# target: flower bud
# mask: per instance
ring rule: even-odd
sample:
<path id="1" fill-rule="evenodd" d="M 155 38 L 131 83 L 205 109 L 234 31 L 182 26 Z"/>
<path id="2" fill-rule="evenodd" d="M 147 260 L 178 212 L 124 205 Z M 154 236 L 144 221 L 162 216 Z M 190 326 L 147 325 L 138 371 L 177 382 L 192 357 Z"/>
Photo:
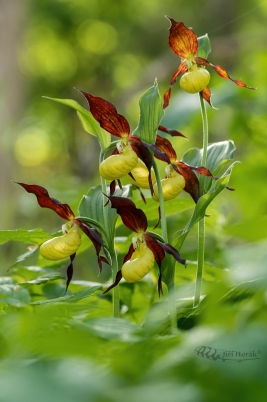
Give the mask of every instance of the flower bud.
<path id="1" fill-rule="evenodd" d="M 136 153 L 132 149 L 130 145 L 127 145 L 120 154 L 112 155 L 106 159 L 100 164 L 99 168 L 99 172 L 101 176 L 107 180 L 113 180 L 120 179 L 134 169 L 138 161 L 138 157 Z"/>
<path id="2" fill-rule="evenodd" d="M 145 242 L 141 242 L 138 247 L 132 254 L 131 259 L 124 263 L 121 270 L 122 276 L 126 282 L 132 283 L 137 281 L 143 278 L 153 267 L 155 258 L 153 253 L 147 246 Z"/>
<path id="3" fill-rule="evenodd" d="M 176 172 L 171 168 L 168 166 L 166 170 L 167 176 L 167 178 L 161 180 L 162 189 L 164 198 L 165 201 L 170 200 L 175 198 L 181 193 L 185 186 L 185 181 L 184 177 Z M 159 201 L 158 192 L 158 187 L 156 183 L 154 186 L 154 193 L 153 198 L 155 201 Z"/>
<path id="4" fill-rule="evenodd" d="M 40 250 L 40 254 L 46 259 L 51 260 L 55 260 L 53 261 L 64 259 L 75 253 L 81 245 L 81 237 L 76 227 L 74 227 L 67 232 L 63 234 L 63 236 L 56 237 L 47 241 L 41 245 Z"/>
<path id="5" fill-rule="evenodd" d="M 206 69 L 202 68 L 195 68 L 182 75 L 180 82 L 180 87 L 185 91 L 192 94 L 200 92 L 205 88 L 208 86 L 210 79 L 210 75 L 208 71 Z"/>
<path id="6" fill-rule="evenodd" d="M 135 180 L 133 180 L 129 175 L 129 181 L 136 186 L 144 189 L 148 189 L 150 188 L 148 180 L 149 172 L 145 164 L 139 158 L 136 166 L 131 172 L 131 173 Z M 153 169 L 151 169 L 151 173 L 152 183 L 153 185 L 156 181 L 155 174 Z"/>

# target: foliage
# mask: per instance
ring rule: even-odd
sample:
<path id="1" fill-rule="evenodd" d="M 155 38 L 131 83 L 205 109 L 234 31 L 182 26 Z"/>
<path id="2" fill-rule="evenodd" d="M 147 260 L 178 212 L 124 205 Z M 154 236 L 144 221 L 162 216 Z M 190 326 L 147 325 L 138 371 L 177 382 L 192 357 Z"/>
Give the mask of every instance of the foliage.
<path id="1" fill-rule="evenodd" d="M 120 282 L 120 317 L 111 317 L 114 309 L 111 293 L 102 294 L 112 282 L 110 265 L 104 263 L 101 275 L 92 274 L 98 267 L 92 244 L 84 235 L 74 264 L 74 278 L 65 294 L 65 271 L 68 261 L 47 261 L 39 256 L 39 246 L 44 242 L 60 235 L 58 231 L 62 223 L 48 211 L 39 210 L 37 203 L 17 190 L 15 200 L 18 225 L 6 225 L 0 232 L 3 255 L 0 283 L 0 372 L 1 400 L 6 402 L 29 401 L 124 401 L 126 393 L 129 400 L 182 401 L 265 400 L 267 395 L 265 367 L 267 359 L 266 336 L 266 211 L 265 100 L 259 103 L 260 96 L 231 87 L 230 82 L 211 81 L 214 105 L 220 107 L 219 111 L 208 110 L 212 143 L 208 147 L 206 166 L 217 180 L 195 173 L 200 185 L 200 197 L 196 204 L 186 193 L 165 203 L 169 243 L 187 260 L 186 268 L 175 262 L 170 254 L 163 259 L 162 268 L 164 297 L 158 298 L 157 290 L 158 270 L 155 266 L 143 280 L 134 283 Z M 167 13 L 160 3 L 121 2 L 111 7 L 107 0 L 91 1 L 90 8 L 85 0 L 34 1 L 34 17 L 27 27 L 20 57 L 21 68 L 32 80 L 32 102 L 19 129 L 18 138 L 24 138 L 32 115 L 32 129 L 39 135 L 43 149 L 50 148 L 43 159 L 38 150 L 39 162 L 31 165 L 26 152 L 22 155 L 16 146 L 15 154 L 24 181 L 37 183 L 40 179 L 56 198 L 69 200 L 77 217 L 99 232 L 108 251 L 105 257 L 113 267 L 121 268 L 134 234 L 123 223 L 123 216 L 109 204 L 102 208 L 112 187 L 96 178 L 97 155 L 101 147 L 103 159 L 113 151 L 116 143 L 82 103 L 80 95 L 66 89 L 75 85 L 110 100 L 114 98 L 119 112 L 129 116 L 132 134 L 153 145 L 159 123 L 182 131 L 190 140 L 190 145 L 180 138 L 171 138 L 179 160 L 193 167 L 201 165 L 203 152 L 200 139 L 200 118 L 193 95 L 181 95 L 179 88 L 174 88 L 169 108 L 163 113 L 160 93 L 167 89 L 170 76 L 179 63 L 169 56 L 165 60 L 166 44 L 166 23 L 161 26 L 159 15 L 173 13 L 175 1 L 166 1 Z M 237 17 L 225 32 L 240 31 L 233 58 L 227 37 L 223 43 L 217 35 L 217 52 L 214 45 L 209 60 L 217 60 L 250 84 L 256 85 L 252 72 L 257 72 L 263 89 L 267 84 L 263 72 L 266 59 L 246 35 L 247 26 L 223 4 L 222 25 Z M 124 177 L 121 190 L 117 185 L 114 195 L 131 199 L 147 216 L 147 232 L 160 242 L 167 243 L 158 223 L 158 204 L 152 198 L 149 190 L 142 190 L 146 198 L 145 205 L 140 192 Z M 197 261 L 196 224 L 206 216 L 206 250 L 200 303 L 193 308 L 193 300 Z M 206 1 L 196 17 L 191 10 L 199 4 L 194 0 L 190 7 L 184 3 L 183 15 L 200 35 L 207 31 L 216 38 L 216 18 L 210 18 L 213 5 Z M 164 67 L 159 88 L 150 72 L 154 57 Z M 168 293 L 175 280 L 175 331 L 173 327 Z M 205 35 L 199 38 L 198 57 L 204 57 L 211 51 Z M 158 162 L 159 174 L 163 177 L 164 162 Z M 48 95 L 55 103 L 48 99 L 36 100 L 41 95 Z M 123 48 L 123 40 L 132 46 L 131 50 Z M 251 49 L 251 62 L 247 63 L 247 52 Z M 5 263 L 4 250 L 11 256 Z M 226 56 L 219 48 L 230 50 Z M 236 192 L 225 190 L 229 184 Z M 35 129 L 44 120 L 42 130 Z M 48 55 L 46 64 L 42 57 Z M 77 100 L 65 99 L 77 96 Z"/>

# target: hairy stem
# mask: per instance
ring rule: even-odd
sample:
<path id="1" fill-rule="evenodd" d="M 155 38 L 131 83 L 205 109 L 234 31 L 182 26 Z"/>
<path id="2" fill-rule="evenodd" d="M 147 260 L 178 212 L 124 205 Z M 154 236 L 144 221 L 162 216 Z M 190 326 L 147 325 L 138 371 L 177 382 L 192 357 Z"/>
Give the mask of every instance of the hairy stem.
<path id="1" fill-rule="evenodd" d="M 114 283 L 115 281 L 118 270 L 118 265 L 117 256 L 114 245 L 114 240 L 115 239 L 111 238 L 111 234 L 109 229 L 108 218 L 108 208 L 104 206 L 106 202 L 106 201 L 103 196 L 103 209 L 104 225 L 107 239 L 108 243 L 108 247 L 112 261 L 112 278 Z M 119 290 L 119 284 L 113 288 L 113 316 L 115 317 L 119 317 L 120 308 L 120 304 L 119 299 L 120 301 Z M 101 184 L 102 190 L 103 193 L 106 194 L 106 186 L 107 188 L 106 180 L 100 176 L 101 180 Z M 99 161 L 99 165 L 104 159 L 105 155 L 105 150 L 101 150 Z"/>
<path id="2" fill-rule="evenodd" d="M 194 299 L 193 303 L 194 307 L 198 305 L 200 301 L 202 281 L 204 263 L 205 243 L 205 217 L 198 224 L 198 257 L 197 255 L 198 260 L 196 278 L 196 282 Z M 205 104 L 204 100 L 200 94 L 199 94 L 202 119 L 203 127 L 203 153 L 202 158 L 201 165 L 205 167 L 207 158 L 208 138 L 208 122 Z"/>

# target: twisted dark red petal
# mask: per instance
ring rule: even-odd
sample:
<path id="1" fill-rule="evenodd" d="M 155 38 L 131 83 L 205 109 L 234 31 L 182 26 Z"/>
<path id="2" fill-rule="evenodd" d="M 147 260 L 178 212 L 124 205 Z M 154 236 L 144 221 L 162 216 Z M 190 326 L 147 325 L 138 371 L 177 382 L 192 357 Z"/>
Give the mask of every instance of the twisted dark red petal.
<path id="1" fill-rule="evenodd" d="M 76 254 L 77 253 L 75 253 L 70 256 L 70 264 L 67 269 L 67 275 L 66 288 L 65 293 L 67 292 L 69 284 L 70 284 L 73 274 L 73 262 L 75 258 Z"/>
<path id="2" fill-rule="evenodd" d="M 158 131 L 159 130 L 166 133 L 171 135 L 172 137 L 179 136 L 183 137 L 187 139 L 187 137 L 178 131 L 173 129 L 169 129 L 163 126 L 159 125 L 158 127 Z"/>
<path id="3" fill-rule="evenodd" d="M 175 161 L 177 158 L 176 152 L 173 147 L 170 141 L 169 140 L 158 135 L 156 137 L 156 142 L 155 144 L 159 151 L 160 151 L 167 154 L 170 160 L 171 161 Z M 157 157 L 157 155 L 154 156 Z"/>
<path id="4" fill-rule="evenodd" d="M 100 126 L 113 135 L 119 137 L 128 137 L 130 133 L 130 127 L 128 122 L 125 117 L 117 113 L 116 107 L 111 103 L 99 97 L 96 97 L 86 92 L 80 91 L 86 98 L 89 104 L 91 112 L 95 119 L 99 122 Z"/>
<path id="5" fill-rule="evenodd" d="M 91 227 L 87 222 L 84 222 L 78 219 L 75 219 L 75 221 L 78 226 L 86 235 L 92 242 L 95 248 L 96 253 L 98 260 L 98 262 L 100 273 L 102 272 L 102 262 L 109 264 L 109 262 L 105 257 L 101 256 L 100 255 L 101 250 L 102 246 L 106 255 L 106 250 L 104 246 L 104 241 L 101 235 L 96 229 Z"/>
<path id="6" fill-rule="evenodd" d="M 198 200 L 200 196 L 199 186 L 199 182 L 197 177 L 195 173 L 184 163 L 180 161 L 175 163 L 178 169 L 178 172 L 183 176 L 185 180 L 186 185 L 185 183 L 184 191 L 188 192 L 196 203 L 197 203 Z"/>
<path id="7" fill-rule="evenodd" d="M 152 156 L 148 148 L 147 144 L 143 143 L 140 139 L 140 138 L 133 136 L 129 136 L 129 141 L 131 145 L 132 148 L 139 158 L 143 161 L 147 168 L 149 172 L 148 179 L 149 184 L 151 193 L 153 196 L 154 192 L 151 173 L 152 163 Z"/>
<path id="8" fill-rule="evenodd" d="M 186 265 L 186 260 L 181 257 L 179 253 L 174 247 L 169 244 L 165 243 L 162 243 L 158 241 L 157 242 L 164 251 L 172 255 L 175 259 L 177 261 L 183 265 Z"/>
<path id="9" fill-rule="evenodd" d="M 128 252 L 125 256 L 123 260 L 123 264 L 129 260 L 131 259 L 132 255 L 134 252 L 134 250 L 135 252 L 134 247 L 132 243 L 131 244 L 129 248 Z"/>
<path id="10" fill-rule="evenodd" d="M 161 268 L 161 264 L 163 259 L 164 259 L 165 255 L 164 251 L 157 242 L 156 238 L 152 235 L 147 233 L 145 233 L 145 241 L 147 246 L 153 253 L 156 261 L 159 267 L 160 268 Z"/>
<path id="11" fill-rule="evenodd" d="M 32 193 L 36 196 L 38 204 L 42 207 L 44 208 L 48 208 L 53 210 L 62 218 L 66 220 L 71 220 L 75 217 L 74 213 L 71 209 L 68 204 L 64 204 L 57 200 L 51 197 L 50 197 L 48 192 L 44 187 L 37 185 L 29 185 L 24 183 L 16 182 L 14 183 L 18 184 L 24 188 L 28 193 Z"/>
<path id="12" fill-rule="evenodd" d="M 120 281 L 122 278 L 122 274 L 120 269 L 117 273 L 115 281 L 112 285 L 107 288 L 109 289 L 107 289 L 102 293 L 104 294 L 106 293 L 117 285 Z"/>
<path id="13" fill-rule="evenodd" d="M 109 196 L 105 196 L 110 200 L 112 208 L 115 208 L 120 216 L 125 226 L 134 232 L 144 231 L 145 232 L 147 228 L 147 220 L 146 216 L 142 210 L 137 208 L 134 203 L 130 200 L 126 198 L 114 196 Z"/>

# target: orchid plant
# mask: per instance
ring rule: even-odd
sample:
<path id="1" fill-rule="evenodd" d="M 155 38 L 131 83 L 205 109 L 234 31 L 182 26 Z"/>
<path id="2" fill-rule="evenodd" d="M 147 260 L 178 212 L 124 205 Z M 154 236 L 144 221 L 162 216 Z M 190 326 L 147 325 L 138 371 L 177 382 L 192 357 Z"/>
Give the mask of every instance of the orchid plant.
<path id="1" fill-rule="evenodd" d="M 240 87 L 252 89 L 240 80 L 232 79 L 224 68 L 208 61 L 209 38 L 205 35 L 200 42 L 195 33 L 181 22 L 169 18 L 171 23 L 169 41 L 170 49 L 183 60 L 171 78 L 170 88 L 165 92 L 163 102 L 159 93 L 157 82 L 143 94 L 140 100 L 140 119 L 137 127 L 132 133 L 129 124 L 123 115 L 119 114 L 115 106 L 107 100 L 84 91 L 80 91 L 88 102 L 89 110 L 84 109 L 76 101 L 68 100 L 52 99 L 76 110 L 85 130 L 98 138 L 100 146 L 99 171 L 101 185 L 90 189 L 87 196 L 80 203 L 79 216 L 75 216 L 70 206 L 51 197 L 45 188 L 35 184 L 17 183 L 27 191 L 35 195 L 40 207 L 52 209 L 67 222 L 62 227 L 62 235 L 51 238 L 40 245 L 40 254 L 46 259 L 54 261 L 70 258 L 70 264 L 67 269 L 66 292 L 71 281 L 73 273 L 73 261 L 81 244 L 79 229 L 90 239 L 95 247 L 100 274 L 104 263 L 111 266 L 113 281 L 105 286 L 104 294 L 113 289 L 113 316 L 120 316 L 120 305 L 119 286 L 122 280 L 131 283 L 142 280 L 148 275 L 156 263 L 159 269 L 158 280 L 158 297 L 163 295 L 163 281 L 167 286 L 170 294 L 169 301 L 170 324 L 176 329 L 176 315 L 174 274 L 176 261 L 186 267 L 186 261 L 180 249 L 188 233 L 197 222 L 199 226 L 198 249 L 198 265 L 196 277 L 196 290 L 192 300 L 195 307 L 201 300 L 201 284 L 204 261 L 205 233 L 205 221 L 207 207 L 220 192 L 227 187 L 233 165 L 228 168 L 221 177 L 215 177 L 218 166 L 223 164 L 230 154 L 222 150 L 221 142 L 212 148 L 208 147 L 208 123 L 204 100 L 210 104 L 211 93 L 208 85 L 211 76 L 205 67 L 211 67 L 220 77 L 232 81 Z M 183 90 L 191 94 L 199 93 L 203 125 L 203 149 L 195 151 L 194 157 L 188 157 L 188 152 L 180 161 L 171 142 L 166 136 L 186 137 L 179 131 L 161 126 L 161 119 L 170 101 L 171 89 L 181 74 L 180 86 Z M 195 206 L 193 214 L 185 228 L 181 227 L 169 238 L 166 216 L 167 201 L 176 199 L 184 190 L 192 197 Z M 149 231 L 149 216 L 130 199 L 135 188 L 139 189 L 145 206 L 148 197 L 154 201 L 154 209 L 159 209 L 159 220 L 155 227 L 161 224 L 161 233 Z M 129 250 L 123 259 L 123 263 L 119 267 L 116 245 L 116 224 L 118 217 L 128 230 L 132 232 Z M 156 159 L 166 163 L 165 177 L 161 178 Z M 201 185 L 203 178 L 207 180 L 205 188 Z M 159 136 L 159 131 L 164 133 L 166 137 Z M 145 189 L 146 197 L 140 190 Z M 116 139 L 112 142 L 111 135 Z"/>

